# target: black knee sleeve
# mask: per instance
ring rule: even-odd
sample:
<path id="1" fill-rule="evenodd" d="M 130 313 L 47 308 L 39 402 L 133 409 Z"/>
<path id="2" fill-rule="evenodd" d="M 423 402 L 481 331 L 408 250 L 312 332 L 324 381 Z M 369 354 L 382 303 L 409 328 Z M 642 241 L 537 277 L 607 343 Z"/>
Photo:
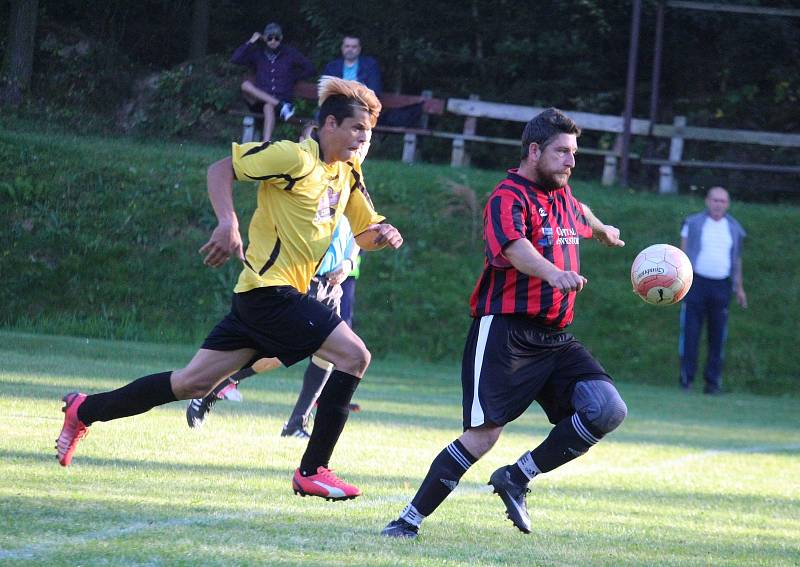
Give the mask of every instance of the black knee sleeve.
<path id="1" fill-rule="evenodd" d="M 611 432 L 619 426 L 627 415 L 627 406 L 612 383 L 600 380 L 579 381 L 575 387 L 572 399 L 572 405 L 587 423 L 604 435 Z"/>

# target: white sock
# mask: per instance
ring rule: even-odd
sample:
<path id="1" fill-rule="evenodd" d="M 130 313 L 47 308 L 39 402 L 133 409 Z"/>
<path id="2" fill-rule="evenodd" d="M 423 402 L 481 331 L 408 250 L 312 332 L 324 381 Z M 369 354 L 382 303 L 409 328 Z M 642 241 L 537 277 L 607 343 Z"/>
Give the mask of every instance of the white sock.
<path id="1" fill-rule="evenodd" d="M 400 518 L 417 527 L 419 527 L 426 516 L 420 514 L 417 510 L 412 504 L 408 504 L 405 508 L 400 515 Z"/>
<path id="2" fill-rule="evenodd" d="M 532 456 L 530 451 L 526 451 L 518 460 L 516 464 L 525 475 L 530 481 L 535 475 L 542 473 L 538 467 L 533 460 Z"/>

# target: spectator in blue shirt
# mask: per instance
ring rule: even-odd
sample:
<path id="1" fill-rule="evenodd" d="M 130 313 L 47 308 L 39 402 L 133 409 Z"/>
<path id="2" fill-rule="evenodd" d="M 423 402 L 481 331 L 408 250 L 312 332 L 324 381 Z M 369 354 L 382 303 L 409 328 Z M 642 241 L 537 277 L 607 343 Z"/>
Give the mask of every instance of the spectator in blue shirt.
<path id="1" fill-rule="evenodd" d="M 382 92 L 381 74 L 378 63 L 374 58 L 367 56 L 361 56 L 362 45 L 358 37 L 348 35 L 343 38 L 341 47 L 342 57 L 329 62 L 325 67 L 322 74 L 339 77 L 349 80 L 356 80 L 374 91 L 376 95 L 380 96 Z"/>
<path id="2" fill-rule="evenodd" d="M 242 82 L 241 89 L 244 97 L 252 111 L 258 113 L 263 112 L 264 118 L 263 140 L 267 142 L 271 138 L 277 113 L 286 121 L 294 114 L 292 99 L 294 87 L 297 81 L 312 77 L 316 73 L 313 64 L 295 48 L 282 44 L 283 36 L 282 29 L 278 23 L 269 23 L 265 28 L 263 33 L 255 32 L 248 41 L 241 45 L 233 54 L 231 62 L 250 67 L 255 75 Z"/>

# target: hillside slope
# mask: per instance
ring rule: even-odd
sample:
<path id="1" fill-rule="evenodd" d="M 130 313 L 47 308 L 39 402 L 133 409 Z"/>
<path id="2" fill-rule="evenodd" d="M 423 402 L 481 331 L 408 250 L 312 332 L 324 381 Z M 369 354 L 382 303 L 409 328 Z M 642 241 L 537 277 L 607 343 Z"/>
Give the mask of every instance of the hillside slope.
<path id="1" fill-rule="evenodd" d="M 238 268 L 233 262 L 217 272 L 203 267 L 197 252 L 216 222 L 205 194 L 205 167 L 226 153 L 228 148 L 130 142 L 126 140 L 45 136 L 0 130 L 0 233 L 7 244 L 0 257 L 0 325 L 60 334 L 165 341 L 198 341 L 226 311 Z M 376 356 L 391 353 L 434 360 L 459 358 L 469 321 L 467 300 L 481 265 L 480 214 L 487 193 L 503 174 L 499 171 L 455 170 L 448 167 L 369 160 L 364 168 L 375 206 L 402 230 L 407 244 L 398 252 L 374 252 L 366 257 L 358 287 L 356 313 L 358 329 Z M 701 198 L 639 194 L 575 180 L 574 190 L 604 221 L 620 227 L 628 246 L 612 251 L 587 240 L 583 245 L 582 271 L 590 283 L 579 296 L 574 331 L 604 363 L 611 374 L 650 383 L 677 384 L 678 307 L 656 308 L 643 304 L 630 292 L 629 265 L 638 251 L 653 242 L 677 242 L 681 218 L 703 206 Z M 763 393 L 800 393 L 800 380 L 792 360 L 798 344 L 793 331 L 800 304 L 797 285 L 800 247 L 779 243 L 780 235 L 793 233 L 800 217 L 798 208 L 735 203 L 731 210 L 749 231 L 745 260 L 745 281 L 751 306 L 747 311 L 732 306 L 725 387 Z M 235 193 L 242 220 L 247 218 L 255 202 L 252 185 L 238 184 Z"/>

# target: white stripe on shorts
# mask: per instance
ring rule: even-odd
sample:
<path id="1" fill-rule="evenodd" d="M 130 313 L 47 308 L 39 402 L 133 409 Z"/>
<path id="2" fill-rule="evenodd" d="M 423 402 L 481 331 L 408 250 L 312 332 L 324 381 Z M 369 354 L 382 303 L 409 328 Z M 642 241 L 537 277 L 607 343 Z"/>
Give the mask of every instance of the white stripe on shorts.
<path id="1" fill-rule="evenodd" d="M 474 364 L 474 376 L 473 399 L 472 403 L 470 424 L 473 428 L 482 425 L 485 420 L 484 413 L 479 400 L 479 387 L 480 377 L 486 344 L 493 317 L 493 315 L 486 315 L 481 317 Z"/>

